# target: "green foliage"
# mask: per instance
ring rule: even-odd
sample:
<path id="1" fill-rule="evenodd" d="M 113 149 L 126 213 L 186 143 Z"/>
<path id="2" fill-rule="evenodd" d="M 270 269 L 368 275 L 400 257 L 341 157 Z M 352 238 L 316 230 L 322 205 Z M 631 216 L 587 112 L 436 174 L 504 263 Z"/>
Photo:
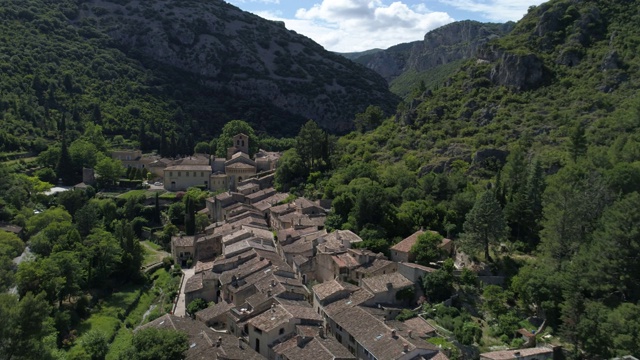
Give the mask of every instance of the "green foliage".
<path id="1" fill-rule="evenodd" d="M 374 129 L 380 125 L 384 119 L 385 115 L 383 111 L 380 107 L 371 105 L 362 113 L 359 113 L 355 115 L 354 125 L 357 131 L 361 132 L 365 132 Z"/>
<path id="2" fill-rule="evenodd" d="M 207 308 L 208 304 L 205 300 L 201 298 L 197 298 L 192 301 L 188 304 L 186 308 L 188 313 L 192 315 L 193 316 L 195 316 L 195 313 L 206 308 Z"/>
<path id="3" fill-rule="evenodd" d="M 438 303 L 447 300 L 453 294 L 454 288 L 453 266 L 444 266 L 444 267 L 433 272 L 426 274 L 423 279 L 423 288 L 427 297 L 427 301 L 431 303 Z"/>
<path id="4" fill-rule="evenodd" d="M 120 160 L 114 159 L 107 157 L 105 157 L 98 161 L 95 167 L 95 170 L 99 178 L 98 178 L 100 186 L 104 187 L 108 187 L 113 186 L 124 173 L 125 170 Z"/>
<path id="5" fill-rule="evenodd" d="M 490 316 L 496 318 L 507 313 L 508 309 L 507 305 L 507 301 L 509 297 L 507 293 L 500 287 L 496 285 L 489 285 L 484 287 L 482 296 L 484 301 L 483 308 L 488 312 Z"/>
<path id="6" fill-rule="evenodd" d="M 327 157 L 323 156 L 326 151 L 327 146 L 326 142 L 327 136 L 321 128 L 312 120 L 310 120 L 302 126 L 295 140 L 296 140 L 295 148 L 306 169 L 307 174 L 317 169 L 322 159 Z"/>
<path id="7" fill-rule="evenodd" d="M 419 235 L 416 242 L 411 249 L 411 252 L 416 255 L 416 262 L 423 265 L 428 266 L 430 263 L 440 259 L 443 255 L 439 247 L 442 241 L 442 236 L 436 233 L 429 231 L 427 231 Z"/>
<path id="8" fill-rule="evenodd" d="M 466 216 L 466 220 L 464 224 L 464 233 L 462 236 L 465 248 L 472 250 L 477 249 L 483 249 L 486 260 L 490 261 L 489 247 L 493 244 L 497 244 L 505 235 L 506 225 L 502 214 L 502 210 L 492 191 L 486 191 L 479 196 L 470 212 Z"/>
<path id="9" fill-rule="evenodd" d="M 84 335 L 81 344 L 82 346 L 90 357 L 91 360 L 104 360 L 107 354 L 109 346 L 109 342 L 104 333 L 97 331 L 90 331 Z"/>
<path id="10" fill-rule="evenodd" d="M 44 293 L 35 296 L 31 293 L 26 293 L 18 302 L 18 297 L 7 293 L 2 293 L 0 296 L 0 317 L 3 319 L 0 322 L 0 354 L 3 359 L 23 359 L 40 358 L 47 355 L 50 349 L 45 348 L 45 344 L 42 340 L 46 337 L 51 334 L 52 330 L 48 319 L 50 308 L 45 299 Z"/>
<path id="11" fill-rule="evenodd" d="M 395 320 L 399 321 L 403 321 L 416 317 L 417 315 L 416 313 L 408 309 L 402 309 L 398 315 L 396 316 Z"/>
<path id="12" fill-rule="evenodd" d="M 223 158 L 227 156 L 227 149 L 233 145 L 232 143 L 233 137 L 241 133 L 242 133 L 248 136 L 249 155 L 251 158 L 257 151 L 259 147 L 258 139 L 252 127 L 246 122 L 242 120 L 233 120 L 226 123 L 222 129 L 222 132 L 218 138 L 217 143 L 216 155 Z"/>
<path id="13" fill-rule="evenodd" d="M 174 330 L 161 330 L 154 328 L 146 328 L 134 334 L 131 347 L 126 353 L 125 357 L 120 358 L 128 358 L 136 360 L 178 360 L 183 359 L 184 353 L 188 348 L 187 338 L 185 334 Z"/>

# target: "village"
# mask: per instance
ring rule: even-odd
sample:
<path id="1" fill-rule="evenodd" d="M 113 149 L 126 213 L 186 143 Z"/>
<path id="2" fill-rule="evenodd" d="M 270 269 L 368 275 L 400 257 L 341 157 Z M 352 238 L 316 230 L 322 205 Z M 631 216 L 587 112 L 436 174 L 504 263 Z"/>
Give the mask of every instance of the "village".
<path id="1" fill-rule="evenodd" d="M 440 330 L 420 315 L 422 305 L 427 299 L 422 287 L 422 277 L 437 270 L 447 258 L 454 260 L 458 274 L 465 263 L 457 254 L 454 240 L 443 238 L 438 248 L 443 258 L 426 266 L 416 263 L 415 243 L 427 230 L 420 230 L 391 247 L 389 257 L 358 246 L 363 240 L 350 230 L 326 231 L 325 221 L 331 210 L 331 201 L 311 200 L 276 191 L 273 186 L 275 167 L 280 153 L 259 151 L 252 160 L 248 154 L 249 138 L 244 134 L 237 134 L 225 158 L 194 156 L 171 162 L 153 158 L 143 158 L 139 152 L 112 152 L 127 167 L 145 167 L 163 180 L 161 186 L 168 191 L 183 191 L 195 185 L 218 194 L 206 200 L 206 207 L 198 212 L 207 216 L 209 223 L 204 230 L 193 235 L 177 234 L 171 238 L 171 256 L 183 274 L 173 311 L 142 326 L 177 330 L 188 334 L 190 346 L 185 359 L 272 359 L 283 360 L 306 359 L 448 359 L 452 352 L 426 340 L 436 336 Z M 480 354 L 482 360 L 504 359 L 539 360 L 554 358 L 554 348 L 536 346 L 534 333 L 525 329 L 519 329 L 526 346 L 518 350 L 503 350 Z M 210 306 L 190 314 L 187 309 L 193 301 L 204 301 Z"/>

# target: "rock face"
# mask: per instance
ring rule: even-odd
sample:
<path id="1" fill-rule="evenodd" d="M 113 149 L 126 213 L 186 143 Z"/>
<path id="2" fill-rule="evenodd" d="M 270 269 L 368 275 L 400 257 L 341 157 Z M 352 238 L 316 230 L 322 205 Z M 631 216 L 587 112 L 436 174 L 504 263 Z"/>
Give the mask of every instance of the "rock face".
<path id="1" fill-rule="evenodd" d="M 496 66 L 491 70 L 490 79 L 495 83 L 499 85 L 505 86 L 517 91 L 521 91 L 536 88 L 541 85 L 545 78 L 545 71 L 543 62 L 534 54 L 521 55 L 508 53 L 504 53 Z"/>
<path id="2" fill-rule="evenodd" d="M 404 72 L 410 70 L 415 70 L 420 72 L 429 70 L 441 65 L 476 56 L 479 49 L 490 40 L 505 35 L 513 29 L 514 23 L 499 24 L 483 23 L 472 21 L 462 21 L 449 24 L 434 30 L 425 35 L 424 40 L 395 46 L 385 50 L 363 56 L 355 60 L 382 75 L 389 83 Z"/>
<path id="3" fill-rule="evenodd" d="M 221 0 L 198 1 L 176 0 L 91 0 L 82 5 L 79 21 L 95 22 L 97 28 L 109 34 L 121 49 L 130 54 L 136 54 L 145 61 L 149 60 L 197 75 L 201 83 L 215 90 L 236 96 L 238 101 L 265 102 L 298 116 L 317 121 L 323 128 L 338 132 L 351 130 L 354 115 L 365 110 L 368 105 L 377 105 L 388 111 L 395 109 L 398 99 L 390 93 L 384 80 L 374 72 L 326 50 L 308 38 L 286 29 L 283 23 L 266 20 L 241 10 Z"/>

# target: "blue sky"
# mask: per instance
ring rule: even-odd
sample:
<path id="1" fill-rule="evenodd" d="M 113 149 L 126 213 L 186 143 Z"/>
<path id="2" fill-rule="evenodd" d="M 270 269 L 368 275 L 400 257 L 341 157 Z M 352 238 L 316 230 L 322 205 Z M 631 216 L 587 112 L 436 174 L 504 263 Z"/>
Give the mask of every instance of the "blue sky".
<path id="1" fill-rule="evenodd" d="M 343 52 L 361 51 L 374 48 L 385 48 L 400 43 L 419 40 L 429 31 L 454 21 L 470 19 L 485 22 L 496 22 L 517 21 L 525 14 L 530 6 L 541 4 L 543 0 L 225 0 L 234 5 L 267 19 L 284 21 L 287 28 L 311 38 L 329 50 Z"/>

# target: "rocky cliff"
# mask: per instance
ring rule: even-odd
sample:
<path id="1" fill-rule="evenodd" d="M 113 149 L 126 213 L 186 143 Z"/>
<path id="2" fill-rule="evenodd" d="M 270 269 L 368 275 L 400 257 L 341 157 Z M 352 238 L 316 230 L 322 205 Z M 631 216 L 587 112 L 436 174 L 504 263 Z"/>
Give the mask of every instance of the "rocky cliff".
<path id="1" fill-rule="evenodd" d="M 358 58 L 354 61 L 361 63 L 380 74 L 389 82 L 406 72 L 412 70 L 419 72 L 427 71 L 439 66 L 475 56 L 480 48 L 490 40 L 500 37 L 508 33 L 513 29 L 514 23 L 499 24 L 483 23 L 472 21 L 462 21 L 449 24 L 434 30 L 425 35 L 424 40 L 395 46 L 383 51 Z"/>
<path id="2" fill-rule="evenodd" d="M 187 0 L 176 1 L 164 0 L 145 1 L 139 0 L 91 0 L 81 6 L 78 22 L 94 22 L 96 27 L 107 34 L 127 53 L 197 75 L 201 83 L 214 90 L 235 97 L 240 101 L 263 102 L 303 118 L 316 120 L 323 128 L 339 132 L 350 130 L 355 113 L 363 111 L 370 104 L 378 105 L 387 110 L 395 109 L 397 98 L 390 93 L 384 80 L 374 72 L 326 50 L 308 38 L 286 29 L 285 24 L 266 20 L 218 0 L 204 2 Z"/>

